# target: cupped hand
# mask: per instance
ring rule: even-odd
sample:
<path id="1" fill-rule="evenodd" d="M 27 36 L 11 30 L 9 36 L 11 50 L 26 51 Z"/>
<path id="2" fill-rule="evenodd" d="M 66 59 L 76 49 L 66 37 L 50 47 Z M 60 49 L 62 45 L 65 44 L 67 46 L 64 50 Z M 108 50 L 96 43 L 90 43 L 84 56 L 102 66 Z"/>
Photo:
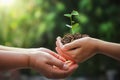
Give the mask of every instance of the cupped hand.
<path id="1" fill-rule="evenodd" d="M 79 39 L 72 41 L 74 42 L 68 43 L 64 45 L 61 43 L 61 39 L 62 38 L 58 37 L 56 42 L 57 48 L 60 50 L 56 50 L 59 52 L 57 53 L 65 54 L 71 57 L 78 63 L 82 62 L 86 60 L 96 54 L 97 50 L 97 47 L 96 40 L 90 37 L 86 37 Z"/>
<path id="2" fill-rule="evenodd" d="M 29 62 L 30 60 L 29 64 L 31 68 L 35 69 L 48 78 L 55 78 L 53 79 L 60 78 L 64 78 L 70 75 L 77 69 L 78 65 L 76 64 L 74 64 L 69 67 L 67 67 L 65 63 L 65 59 L 62 57 L 58 55 L 54 52 L 48 49 L 44 48 L 41 48 L 37 49 L 37 50 L 30 53 Z"/>

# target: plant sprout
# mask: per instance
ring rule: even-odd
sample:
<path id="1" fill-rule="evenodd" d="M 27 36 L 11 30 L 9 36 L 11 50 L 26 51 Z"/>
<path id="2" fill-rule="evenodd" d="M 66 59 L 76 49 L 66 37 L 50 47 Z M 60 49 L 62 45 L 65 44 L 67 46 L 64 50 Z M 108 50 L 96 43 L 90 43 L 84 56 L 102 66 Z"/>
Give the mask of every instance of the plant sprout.
<path id="1" fill-rule="evenodd" d="M 74 19 L 73 21 L 73 16 L 75 16 L 79 17 L 79 13 L 77 11 L 73 10 L 70 14 L 64 14 L 64 16 L 68 17 L 70 20 L 70 25 L 68 24 L 65 25 L 70 28 L 71 28 L 71 30 L 72 34 L 79 33 L 80 29 L 80 27 L 79 23 L 75 23 Z"/>

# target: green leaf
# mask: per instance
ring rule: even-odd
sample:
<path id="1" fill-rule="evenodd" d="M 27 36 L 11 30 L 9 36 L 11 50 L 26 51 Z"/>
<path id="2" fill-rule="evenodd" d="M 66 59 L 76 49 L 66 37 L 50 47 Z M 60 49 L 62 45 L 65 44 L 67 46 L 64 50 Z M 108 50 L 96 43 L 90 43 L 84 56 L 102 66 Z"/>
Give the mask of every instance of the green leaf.
<path id="1" fill-rule="evenodd" d="M 72 15 L 76 15 L 76 16 L 80 14 L 76 11 L 74 9 L 71 14 Z"/>
<path id="2" fill-rule="evenodd" d="M 81 29 L 80 25 L 78 24 L 80 23 L 77 23 L 73 25 L 71 30 L 72 34 L 79 33 Z"/>
<path id="3" fill-rule="evenodd" d="M 72 28 L 72 26 L 67 24 L 66 25 L 67 27 Z"/>
<path id="4" fill-rule="evenodd" d="M 63 15 L 70 18 L 72 15 L 70 14 L 65 14 Z"/>

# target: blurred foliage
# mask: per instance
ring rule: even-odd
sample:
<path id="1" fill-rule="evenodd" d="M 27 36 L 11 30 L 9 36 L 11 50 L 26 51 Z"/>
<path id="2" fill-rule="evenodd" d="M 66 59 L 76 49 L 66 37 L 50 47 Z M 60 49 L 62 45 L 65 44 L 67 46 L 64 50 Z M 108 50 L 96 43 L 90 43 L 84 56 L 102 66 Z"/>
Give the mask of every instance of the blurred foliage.
<path id="1" fill-rule="evenodd" d="M 56 38 L 58 36 L 62 36 L 67 33 L 69 32 L 69 28 L 65 27 L 65 23 L 69 23 L 69 20 L 63 16 L 65 13 L 69 13 L 74 10 L 75 10 L 79 11 L 80 15 L 81 16 L 77 17 L 77 21 L 79 21 L 80 25 L 80 33 L 83 33 L 88 34 L 92 37 L 98 38 L 104 40 L 119 43 L 120 41 L 120 5 L 119 0 L 68 0 L 16 0 L 15 4 L 11 6 L 0 6 L 0 44 L 3 45 L 9 46 L 24 47 L 26 48 L 31 47 L 39 47 L 41 46 L 54 50 Z M 105 56 L 99 55 L 97 55 L 91 59 L 81 64 L 80 65 L 79 69 L 76 71 L 75 75 L 78 76 L 91 74 L 92 75 L 97 75 L 105 72 L 106 70 L 111 69 L 115 69 L 120 68 L 118 62 L 109 58 Z"/>

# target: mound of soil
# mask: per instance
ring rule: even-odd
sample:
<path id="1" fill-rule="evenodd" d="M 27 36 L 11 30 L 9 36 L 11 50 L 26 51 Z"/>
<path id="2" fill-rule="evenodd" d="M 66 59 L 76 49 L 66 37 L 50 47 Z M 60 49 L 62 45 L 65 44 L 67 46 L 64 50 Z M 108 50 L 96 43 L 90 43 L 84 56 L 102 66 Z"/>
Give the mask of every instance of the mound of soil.
<path id="1" fill-rule="evenodd" d="M 75 34 L 68 34 L 64 35 L 64 36 L 61 41 L 63 44 L 63 45 L 71 42 L 77 39 L 84 38 L 82 37 L 87 37 L 89 36 L 85 34 L 81 34 L 77 33 Z"/>

